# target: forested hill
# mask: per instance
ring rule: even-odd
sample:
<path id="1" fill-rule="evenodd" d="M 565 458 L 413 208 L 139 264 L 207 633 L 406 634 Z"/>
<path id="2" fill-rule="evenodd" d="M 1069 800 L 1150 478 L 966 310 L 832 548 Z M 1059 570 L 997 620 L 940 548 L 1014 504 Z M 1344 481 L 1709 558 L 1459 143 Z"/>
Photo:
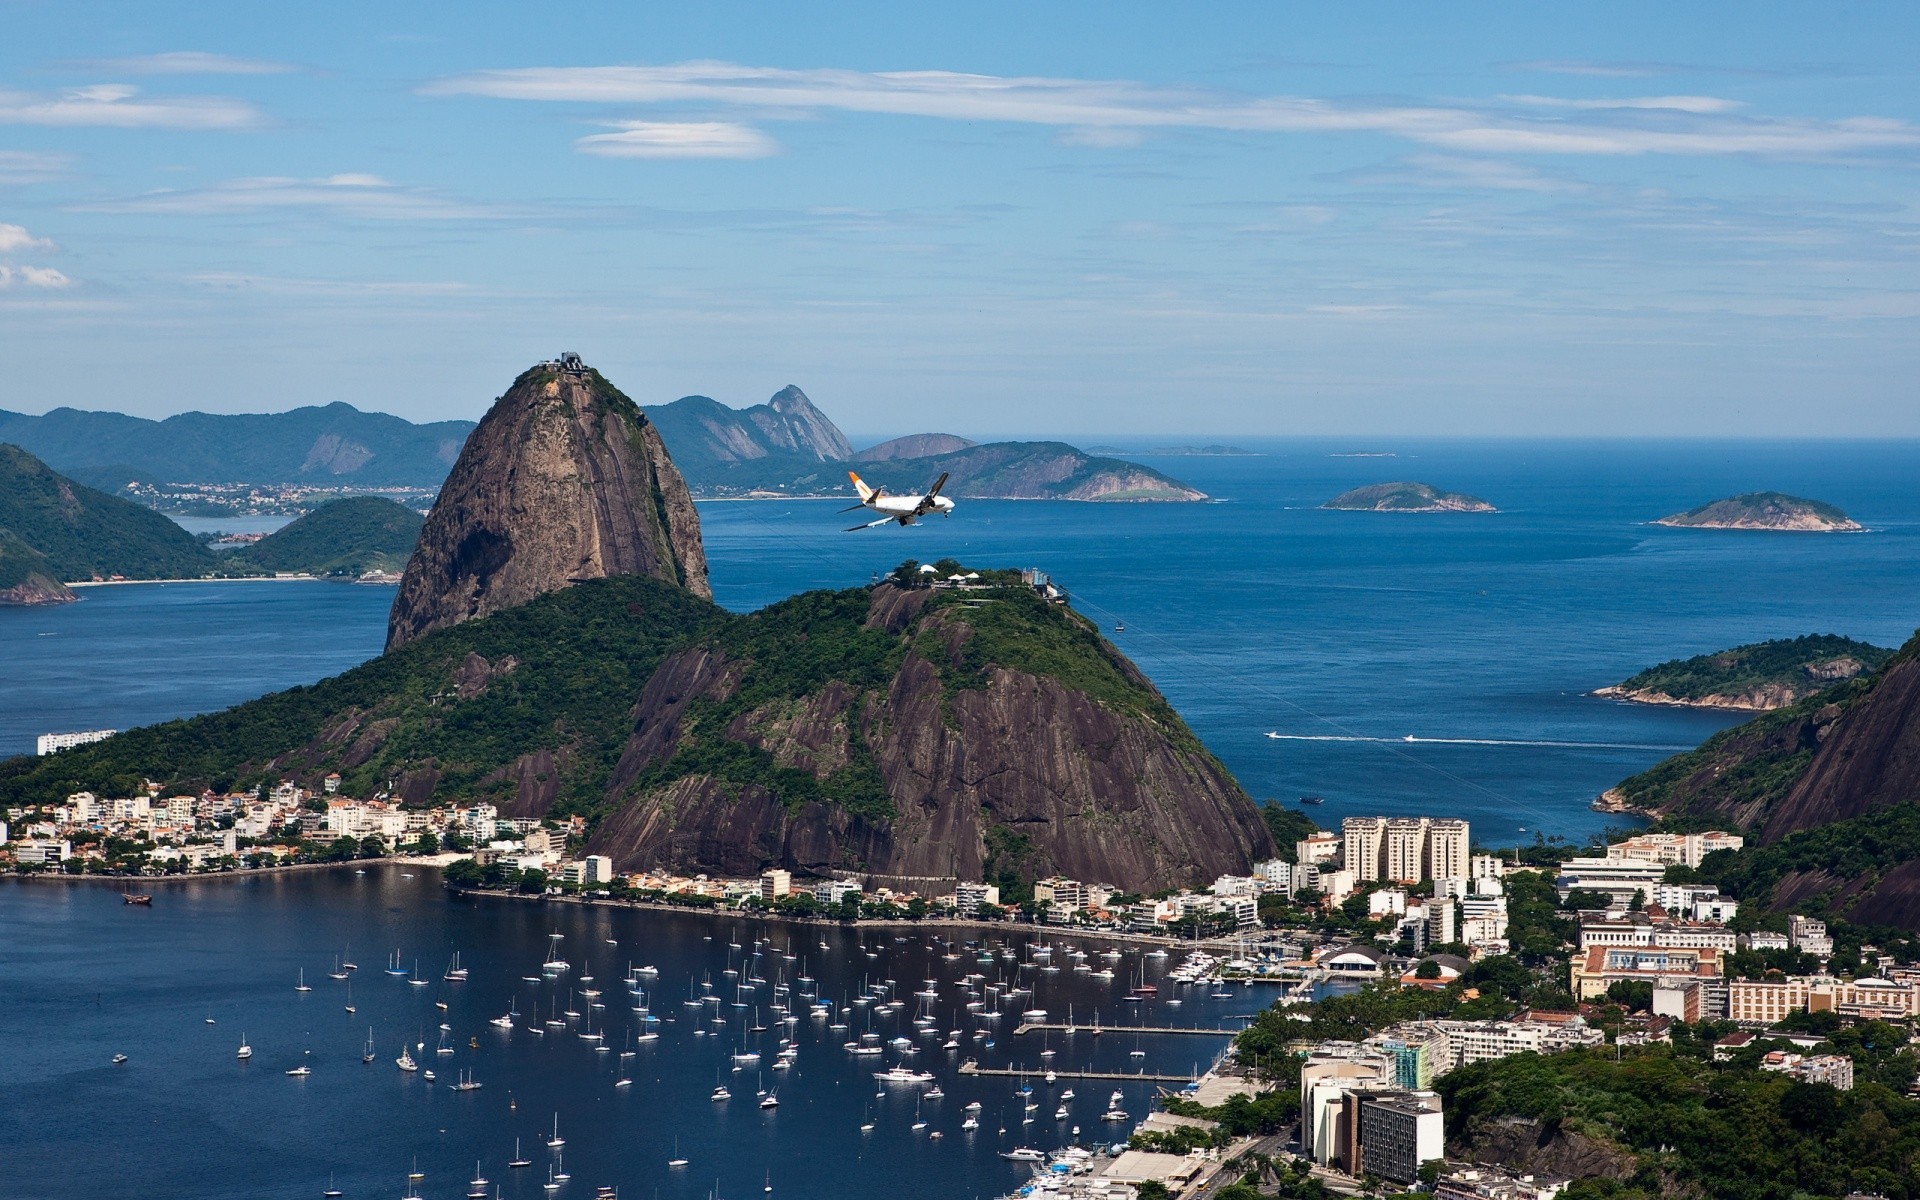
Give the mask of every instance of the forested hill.
<path id="1" fill-rule="evenodd" d="M 247 548 L 234 553 L 233 558 L 269 571 L 309 573 L 319 575 L 357 575 L 371 571 L 396 573 L 403 570 L 416 544 L 424 519 L 420 513 L 383 497 L 353 497 L 327 503 Z"/>
<path id="2" fill-rule="evenodd" d="M 474 422 L 448 421 L 420 424 L 340 403 L 261 414 L 183 413 L 158 421 L 117 413 L 58 408 L 39 416 L 0 411 L 0 441 L 20 445 L 58 470 L 86 472 L 90 478 L 105 479 L 102 469 L 115 468 L 129 477 L 188 483 L 329 483 L 368 486 L 437 487 L 457 455 Z"/>
<path id="3" fill-rule="evenodd" d="M 62 476 L 18 446 L 0 444 L 0 529 L 11 535 L 10 550 L 0 555 L 4 561 L 23 564 L 66 582 L 113 578 L 193 578 L 225 570 L 220 560 L 174 522 L 148 509 L 86 487 Z"/>
<path id="4" fill-rule="evenodd" d="M 348 795 L 373 795 L 391 783 L 408 802 L 488 799 L 507 815 L 583 814 L 593 822 L 590 848 L 628 869 L 667 865 L 742 875 L 773 864 L 812 874 L 843 868 L 897 876 L 992 878 L 1013 886 L 1056 872 L 1138 888 L 1244 872 L 1272 851 L 1272 837 L 1251 802 L 1145 678 L 1083 618 L 1036 595 L 1011 572 L 986 572 L 980 589 L 965 591 L 914 586 L 912 570 L 877 587 L 802 594 L 753 614 L 731 615 L 673 584 L 631 575 L 579 583 L 491 615 L 427 633 L 346 674 L 211 715 L 138 730 L 46 758 L 0 763 L 0 805 L 54 801 L 80 788 L 118 795 L 148 778 L 183 791 L 292 778 L 313 786 L 336 769 Z"/>
<path id="5" fill-rule="evenodd" d="M 1837 683 L 1877 670 L 1893 656 L 1893 650 L 1837 635 L 1810 635 L 1738 646 L 1728 650 L 1663 663 L 1601 690 L 1597 694 L 1652 703 L 1759 710 L 1782 708 Z"/>

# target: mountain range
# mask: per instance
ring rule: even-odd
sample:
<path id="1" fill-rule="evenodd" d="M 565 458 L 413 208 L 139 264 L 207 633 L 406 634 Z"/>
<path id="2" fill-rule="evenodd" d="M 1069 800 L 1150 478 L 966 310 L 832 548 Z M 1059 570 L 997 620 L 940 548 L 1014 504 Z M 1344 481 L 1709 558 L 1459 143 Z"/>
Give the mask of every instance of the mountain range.
<path id="1" fill-rule="evenodd" d="M 326 405 L 265 414 L 216 414 L 188 412 L 157 421 L 116 413 L 57 408 L 39 417 L 0 410 L 0 441 L 20 446 L 62 472 L 109 491 L 133 479 L 182 483 L 297 483 L 429 487 L 439 484 L 474 424 L 457 420 L 418 425 L 389 414 L 362 411 L 341 401 Z"/>
<path id="2" fill-rule="evenodd" d="M 1095 456 L 1058 441 L 978 443 L 948 433 L 912 434 L 859 451 L 800 388 L 788 385 L 763 404 L 737 409 L 700 395 L 645 409 L 695 497 L 845 494 L 847 470 L 870 470 L 875 483 L 896 491 L 921 488 L 946 471 L 949 495 L 976 498 L 1115 500 L 1201 500 L 1204 494 L 1149 468 L 1117 458 Z M 240 415 L 185 413 L 157 421 L 120 414 L 59 408 L 38 417 L 0 410 L 0 440 L 21 446 L 72 479 L 111 493 L 130 483 L 215 485 L 236 483 L 429 488 L 440 485 L 475 425 L 464 420 L 420 424 L 338 403 L 277 413 Z"/>

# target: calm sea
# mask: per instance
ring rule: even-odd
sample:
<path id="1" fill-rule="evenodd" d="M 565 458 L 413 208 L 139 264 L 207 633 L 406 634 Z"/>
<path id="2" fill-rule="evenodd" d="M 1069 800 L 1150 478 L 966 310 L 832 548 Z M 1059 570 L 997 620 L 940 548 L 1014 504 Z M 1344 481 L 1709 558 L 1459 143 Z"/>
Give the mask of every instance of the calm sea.
<path id="1" fill-rule="evenodd" d="M 1764 638 L 1832 631 L 1897 646 L 1920 620 L 1920 443 L 1300 441 L 1247 444 L 1261 457 L 1147 459 L 1219 500 L 1178 506 L 964 501 L 955 516 L 916 527 L 847 532 L 833 501 L 703 503 L 701 511 L 717 599 L 748 610 L 803 589 L 863 583 L 908 557 L 1043 568 L 1143 667 L 1255 797 L 1324 796 L 1323 824 L 1350 813 L 1446 813 L 1468 817 L 1479 841 L 1502 845 L 1543 832 L 1584 841 L 1608 822 L 1585 807 L 1603 788 L 1732 722 L 1732 716 L 1610 703 L 1587 694 L 1654 662 Z M 75 606 L 0 610 L 0 750 L 29 750 L 37 732 L 139 724 L 208 709 L 341 670 L 379 651 L 391 590 L 325 583 L 231 583 L 94 588 Z M 1669 531 L 1647 521 L 1718 496 L 1765 488 L 1836 502 L 1873 530 L 1861 536 Z M 1503 510 L 1493 515 L 1328 513 L 1315 506 L 1346 487 L 1409 478 L 1483 496 Z"/>

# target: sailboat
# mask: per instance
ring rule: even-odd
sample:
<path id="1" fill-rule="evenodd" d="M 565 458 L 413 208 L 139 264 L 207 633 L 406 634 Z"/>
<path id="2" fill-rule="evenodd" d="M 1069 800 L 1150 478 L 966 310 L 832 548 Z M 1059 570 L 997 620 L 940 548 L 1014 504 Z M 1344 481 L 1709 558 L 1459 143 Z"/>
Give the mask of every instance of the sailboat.
<path id="1" fill-rule="evenodd" d="M 427 986 L 427 981 L 418 977 L 418 963 L 417 958 L 414 961 L 413 969 L 408 981 L 412 987 L 423 987 Z"/>
<path id="2" fill-rule="evenodd" d="M 253 1051 L 251 1047 L 248 1043 L 246 1034 L 243 1032 L 240 1044 L 238 1048 L 236 1058 L 243 1061 L 252 1058 Z"/>
<path id="3" fill-rule="evenodd" d="M 450 982 L 463 981 L 467 979 L 469 974 L 468 970 L 460 965 L 459 953 L 456 951 L 448 968 L 444 974 L 443 979 Z"/>
<path id="4" fill-rule="evenodd" d="M 368 1036 L 362 1058 L 363 1064 L 371 1064 L 374 1060 L 375 1056 L 372 1027 L 369 1025 Z"/>
<path id="5" fill-rule="evenodd" d="M 553 1128 L 553 1132 L 549 1139 L 545 1142 L 549 1148 L 557 1149 L 565 1144 L 565 1139 L 561 1138 L 558 1132 L 558 1117 L 556 1112 L 554 1116 Z"/>
<path id="6" fill-rule="evenodd" d="M 345 1012 L 352 1014 L 358 1011 L 353 1002 L 351 988 L 351 983 L 349 980 L 348 985 L 347 999 L 344 1008 Z"/>
<path id="7" fill-rule="evenodd" d="M 471 1069 L 460 1072 L 458 1082 L 451 1086 L 453 1091 L 468 1092 L 480 1089 L 483 1085 L 471 1079 Z"/>
<path id="8" fill-rule="evenodd" d="M 334 970 L 330 973 L 329 977 L 336 980 L 345 980 L 349 977 L 348 972 L 341 967 L 339 957 L 337 956 Z"/>
<path id="9" fill-rule="evenodd" d="M 418 1067 L 409 1050 L 403 1046 L 402 1054 L 395 1060 L 397 1066 L 401 1071 L 410 1073 L 416 1071 Z"/>
<path id="10" fill-rule="evenodd" d="M 520 1146 L 520 1139 L 516 1137 L 514 1155 L 507 1165 L 512 1169 L 519 1169 L 531 1166 L 531 1160 L 526 1159 L 522 1156 Z"/>
<path id="11" fill-rule="evenodd" d="M 304 969 L 300 968 L 298 982 L 295 989 L 298 992 L 308 992 L 312 990 L 309 986 L 304 983 Z"/>
<path id="12" fill-rule="evenodd" d="M 385 970 L 387 974 L 394 976 L 405 976 L 407 972 L 405 968 L 401 966 L 399 961 L 400 951 L 396 948 L 390 957 L 389 963 Z"/>
<path id="13" fill-rule="evenodd" d="M 335 1184 L 333 1172 L 330 1172 L 328 1188 L 322 1192 L 323 1200 L 335 1200 L 344 1194 Z"/>
<path id="14" fill-rule="evenodd" d="M 685 1168 L 688 1164 L 688 1160 L 679 1155 L 677 1134 L 674 1140 L 674 1157 L 668 1160 L 667 1166 L 674 1169 Z"/>

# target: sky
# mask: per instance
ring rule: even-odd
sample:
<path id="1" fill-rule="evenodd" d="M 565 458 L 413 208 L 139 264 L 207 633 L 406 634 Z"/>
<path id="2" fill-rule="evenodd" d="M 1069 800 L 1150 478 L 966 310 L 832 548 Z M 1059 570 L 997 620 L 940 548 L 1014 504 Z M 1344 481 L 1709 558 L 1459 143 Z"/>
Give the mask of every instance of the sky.
<path id="1" fill-rule="evenodd" d="M 0 408 L 37 413 L 61 405 L 161 416 L 180 411 L 269 411 L 338 400 L 419 420 L 478 416 L 522 368 L 575 349 L 643 405 L 697 393 L 742 406 L 798 383 L 845 429 L 883 435 L 935 428 L 974 436 L 1281 436 L 1293 434 L 1920 436 L 1920 361 L 1920 5 L 1903 4 L 994 4 L 314 3 L 0 1 Z"/>

